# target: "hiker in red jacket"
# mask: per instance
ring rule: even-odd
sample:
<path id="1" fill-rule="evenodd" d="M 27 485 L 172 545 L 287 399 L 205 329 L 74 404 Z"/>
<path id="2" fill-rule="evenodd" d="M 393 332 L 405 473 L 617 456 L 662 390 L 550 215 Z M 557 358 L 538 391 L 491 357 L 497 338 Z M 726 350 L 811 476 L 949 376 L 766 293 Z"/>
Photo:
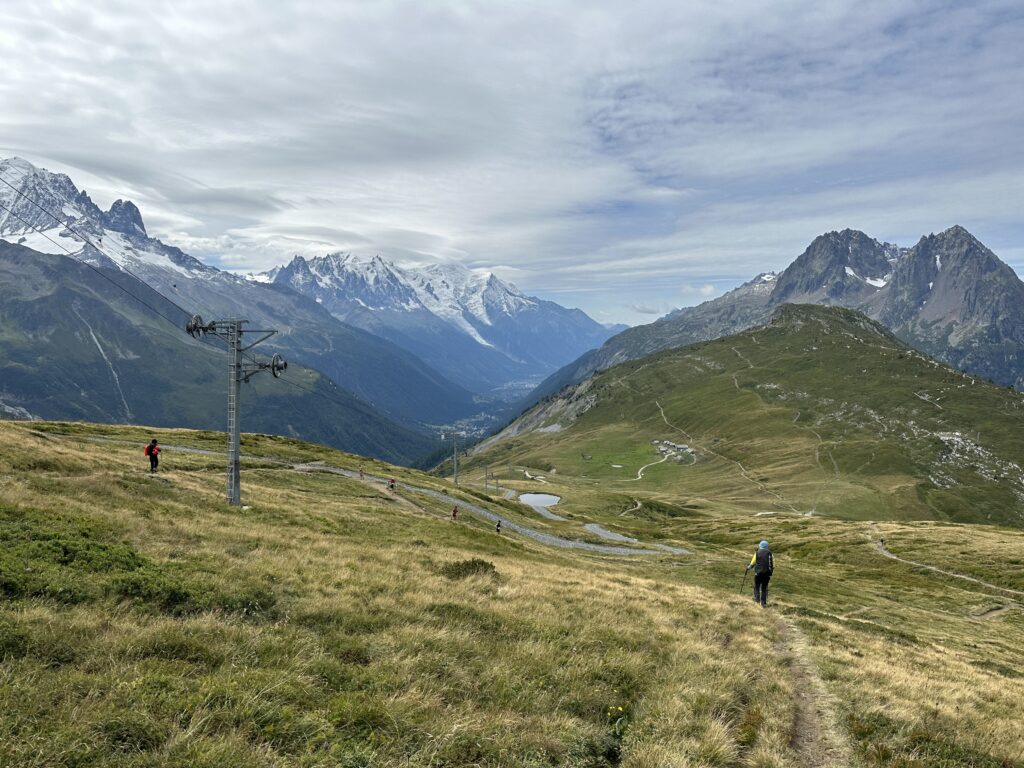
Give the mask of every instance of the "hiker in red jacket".
<path id="1" fill-rule="evenodd" d="M 144 452 L 146 456 L 148 456 L 150 460 L 151 473 L 156 473 L 159 461 L 158 456 L 161 449 L 156 439 L 153 439 L 150 444 L 147 445 Z"/>

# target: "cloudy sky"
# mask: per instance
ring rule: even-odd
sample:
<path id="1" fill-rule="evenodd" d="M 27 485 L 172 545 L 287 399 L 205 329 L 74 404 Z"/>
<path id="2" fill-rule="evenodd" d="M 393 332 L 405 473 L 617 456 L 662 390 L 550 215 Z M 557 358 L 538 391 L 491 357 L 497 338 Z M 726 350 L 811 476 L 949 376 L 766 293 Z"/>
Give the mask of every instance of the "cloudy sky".
<path id="1" fill-rule="evenodd" d="M 346 250 L 411 263 L 442 259 L 492 269 L 532 294 L 584 309 L 600 321 L 647 322 L 669 310 L 717 295 L 763 270 L 784 268 L 820 232 L 851 227 L 902 245 L 961 223 L 1024 275 L 1024 5 L 1018 0 L 947 2 L 916 0 L 757 0 L 511 1 L 421 0 L 414 2 L 120 0 L 4 2 L 0 2 L 0 152 L 68 173 L 104 207 L 120 196 L 136 200 L 152 234 L 222 268 L 259 271 L 301 255 Z"/>

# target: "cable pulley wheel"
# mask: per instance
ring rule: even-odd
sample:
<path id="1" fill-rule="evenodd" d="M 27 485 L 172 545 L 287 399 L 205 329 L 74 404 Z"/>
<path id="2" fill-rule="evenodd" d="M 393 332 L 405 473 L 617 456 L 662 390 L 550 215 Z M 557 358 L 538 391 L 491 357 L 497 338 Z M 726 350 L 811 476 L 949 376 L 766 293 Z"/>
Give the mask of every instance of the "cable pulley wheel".
<path id="1" fill-rule="evenodd" d="M 287 369 L 287 362 L 278 354 L 274 354 L 271 361 L 270 369 L 272 374 L 275 378 L 279 378 L 282 372 Z"/>

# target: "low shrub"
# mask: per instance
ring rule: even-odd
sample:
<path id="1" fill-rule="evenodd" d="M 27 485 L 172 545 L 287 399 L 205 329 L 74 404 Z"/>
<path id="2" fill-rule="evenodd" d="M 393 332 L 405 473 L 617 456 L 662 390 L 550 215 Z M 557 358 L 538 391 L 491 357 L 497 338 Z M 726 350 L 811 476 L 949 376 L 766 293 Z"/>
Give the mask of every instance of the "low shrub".
<path id="1" fill-rule="evenodd" d="M 456 561 L 444 564 L 440 569 L 442 575 L 451 580 L 459 580 L 478 575 L 485 576 L 498 577 L 498 572 L 493 563 L 479 558 L 473 558 L 468 560 Z"/>

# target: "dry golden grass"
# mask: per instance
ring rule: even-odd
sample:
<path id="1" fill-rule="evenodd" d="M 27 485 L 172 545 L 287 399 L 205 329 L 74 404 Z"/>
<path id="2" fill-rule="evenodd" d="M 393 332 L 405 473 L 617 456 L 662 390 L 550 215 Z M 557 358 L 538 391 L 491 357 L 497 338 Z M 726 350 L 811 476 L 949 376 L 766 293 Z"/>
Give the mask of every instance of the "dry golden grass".
<path id="1" fill-rule="evenodd" d="M 19 554 L 4 562 L 5 601 L 0 609 L 0 643 L 4 657 L 0 696 L 0 764 L 27 766 L 90 765 L 457 766 L 790 765 L 791 694 L 784 658 L 774 648 L 774 626 L 744 601 L 683 583 L 642 563 L 554 552 L 472 522 L 452 525 L 441 502 L 412 505 L 377 487 L 332 475 L 300 473 L 269 463 L 243 473 L 246 510 L 225 506 L 218 458 L 166 450 L 156 477 L 146 472 L 140 444 L 99 443 L 34 431 L 30 425 L 0 423 L 0 506 L 10 523 L 5 543 Z M 443 566 L 477 559 L 493 564 L 495 573 L 448 579 Z M 330 453 L 338 465 L 355 466 L 359 459 Z M 277 456 L 302 453 L 288 443 Z"/>
<path id="2" fill-rule="evenodd" d="M 672 495 L 643 496 L 644 514 L 620 518 L 633 499 L 571 477 L 552 476 L 548 487 L 517 481 L 516 486 L 564 494 L 565 531 L 587 518 L 650 540 L 661 537 L 695 550 L 690 557 L 626 560 L 549 550 L 465 515 L 460 524 L 449 522 L 450 505 L 331 475 L 294 471 L 275 461 L 251 459 L 244 474 L 245 510 L 224 505 L 221 458 L 166 450 L 158 476 L 146 473 L 140 446 L 149 432 L 103 428 L 106 437 L 140 442 L 102 444 L 0 421 L 0 543 L 24 548 L 26 531 L 76 547 L 90 541 L 115 560 L 121 542 L 145 562 L 129 574 L 26 560 L 4 561 L 5 601 L 0 608 L 0 765 L 523 766 L 784 766 L 813 764 L 814 739 L 849 741 L 852 766 L 1017 766 L 1024 751 L 1018 706 L 1024 694 L 1024 612 L 1014 596 L 887 559 L 876 550 L 878 535 L 906 560 L 939 564 L 1009 589 L 1020 587 L 1021 533 L 999 528 L 920 523 L 863 523 L 791 516 L 716 518 L 687 512 Z M 775 608 L 800 634 L 784 640 L 777 613 L 756 610 L 737 589 L 753 541 L 771 538 L 780 565 L 771 589 Z M 280 461 L 321 460 L 440 489 L 438 479 L 287 441 L 252 438 L 250 450 Z M 37 562 L 60 588 L 29 595 L 11 591 Z M 798 723 L 796 698 L 811 696 L 823 711 L 815 723 Z M 216 437 L 179 431 L 165 441 L 216 449 Z M 806 664 L 825 694 L 793 672 L 792 663 Z M 656 500 L 686 514 L 659 512 Z M 148 579 L 120 582 L 138 572 Z"/>

